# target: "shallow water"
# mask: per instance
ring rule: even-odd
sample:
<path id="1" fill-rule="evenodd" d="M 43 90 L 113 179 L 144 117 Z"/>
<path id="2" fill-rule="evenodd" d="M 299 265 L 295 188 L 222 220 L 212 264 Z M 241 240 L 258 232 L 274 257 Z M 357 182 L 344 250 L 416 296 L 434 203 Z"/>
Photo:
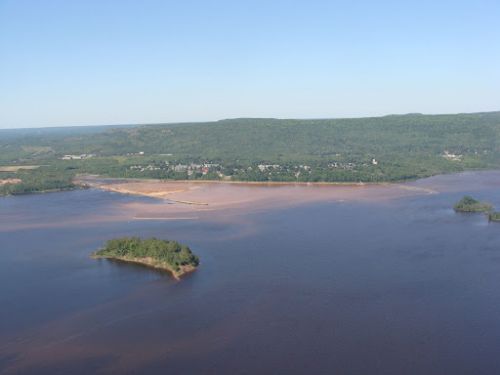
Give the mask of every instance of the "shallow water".
<path id="1" fill-rule="evenodd" d="M 124 220 L 119 218 L 126 203 L 151 200 L 92 190 L 6 198 L 0 198 L 0 373 L 45 374 L 132 373 L 159 374 L 171 373 L 234 374 L 376 374 L 493 374 L 500 368 L 500 224 L 488 222 L 484 216 L 455 214 L 450 207 L 466 193 L 500 206 L 500 172 L 486 172 L 434 177 L 409 184 L 438 189 L 438 194 L 409 196 L 381 202 L 327 202 L 238 214 L 220 219 L 216 214 L 195 220 Z M 154 236 L 175 239 L 189 244 L 202 260 L 201 268 L 178 283 L 166 274 L 134 265 L 90 259 L 88 255 L 107 239 L 124 235 Z"/>

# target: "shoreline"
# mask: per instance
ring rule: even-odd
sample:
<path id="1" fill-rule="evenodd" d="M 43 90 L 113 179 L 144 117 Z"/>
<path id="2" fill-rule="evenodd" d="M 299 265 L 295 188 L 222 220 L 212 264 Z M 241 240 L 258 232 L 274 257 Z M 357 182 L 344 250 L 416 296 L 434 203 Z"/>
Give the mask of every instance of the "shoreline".
<path id="1" fill-rule="evenodd" d="M 364 181 L 279 181 L 256 181 L 208 179 L 167 179 L 149 178 L 127 177 L 109 177 L 96 174 L 77 174 L 73 179 L 73 183 L 78 185 L 78 179 L 82 178 L 86 178 L 118 181 L 123 182 L 152 182 L 156 181 L 172 183 L 198 183 L 221 184 L 275 185 L 296 185 L 300 186 L 305 185 L 318 185 L 347 186 L 351 185 L 356 186 L 372 185 L 376 186 L 385 185 L 395 185 L 414 182 L 430 178 L 441 176 L 448 176 L 459 175 L 465 173 L 488 172 L 500 172 L 500 169 L 488 167 L 486 168 L 468 168 L 463 170 L 443 172 L 416 177 L 397 180 L 378 181 L 374 182 Z"/>
<path id="2" fill-rule="evenodd" d="M 76 185 L 72 187 L 61 188 L 57 188 L 41 190 L 37 190 L 19 193 L 14 193 L 4 194 L 0 193 L 0 197 L 19 197 L 32 195 L 47 194 L 63 192 L 78 190 L 83 190 L 89 188 L 89 186 L 82 185 L 78 184 L 74 184 Z"/>
<path id="3" fill-rule="evenodd" d="M 98 188 L 103 190 L 112 191 L 123 194 L 146 196 L 154 198 L 163 198 L 153 195 L 138 193 L 132 191 L 128 192 L 120 190 L 104 189 L 102 185 L 106 182 L 121 184 L 128 183 L 156 183 L 160 182 L 176 184 L 223 185 L 258 186 L 334 186 L 344 187 L 349 186 L 355 187 L 370 186 L 401 186 L 434 177 L 459 175 L 464 173 L 487 172 L 495 172 L 499 171 L 498 169 L 484 168 L 473 168 L 460 171 L 447 172 L 434 174 L 426 176 L 411 178 L 400 180 L 371 182 L 359 181 L 318 181 L 314 182 L 300 181 L 253 181 L 231 180 L 205 180 L 201 179 L 185 180 L 142 178 L 114 177 L 108 177 L 92 174 L 88 174 L 76 175 L 72 181 L 75 186 L 69 187 L 48 189 L 46 190 L 36 190 L 19 193 L 0 193 L 0 197 L 29 195 L 70 191 L 91 188 Z M 176 203 L 195 204 L 200 204 L 204 205 L 204 202 L 182 202 L 180 201 Z M 96 180 L 103 180 L 102 184 Z"/>
<path id="4" fill-rule="evenodd" d="M 154 259 L 149 257 L 147 258 L 139 258 L 121 257 L 101 255 L 97 255 L 96 253 L 92 253 L 90 257 L 93 259 L 104 259 L 121 262 L 127 263 L 138 264 L 146 267 L 168 272 L 174 279 L 180 281 L 183 276 L 190 273 L 195 271 L 198 267 L 190 266 L 181 266 L 179 271 L 174 270 L 170 265 L 164 262 L 157 261 Z"/>
<path id="5" fill-rule="evenodd" d="M 214 189 L 221 189 L 229 187 L 252 188 L 317 188 L 321 187 L 354 188 L 365 188 L 398 186 L 396 184 L 385 182 L 370 183 L 358 182 L 297 182 L 275 181 L 230 181 L 208 180 L 174 180 L 152 179 L 124 178 L 116 178 L 100 177 L 96 175 L 86 175 L 75 178 L 73 182 L 77 186 L 84 188 L 94 188 L 115 193 L 136 196 L 141 196 L 166 201 L 184 206 L 200 207 L 201 208 L 209 206 L 213 204 L 209 198 Z M 191 197 L 194 193 L 206 190 L 206 194 L 202 194 L 202 199 L 195 199 Z"/>
<path id="6" fill-rule="evenodd" d="M 437 192 L 432 189 L 404 184 L 381 182 L 372 183 L 356 182 L 288 182 L 234 181 L 176 180 L 112 178 L 103 178 L 93 175 L 80 177 L 75 183 L 85 186 L 115 193 L 152 198 L 161 202 L 168 203 L 173 206 L 189 208 L 198 210 L 217 209 L 232 207 L 244 207 L 251 208 L 255 204 L 260 205 L 264 204 L 272 206 L 324 200 L 335 201 L 387 198 L 410 194 L 433 194 Z M 164 216 L 158 211 L 159 216 Z M 169 210 L 175 210 L 171 206 Z"/>
<path id="7" fill-rule="evenodd" d="M 128 183 L 149 182 L 158 183 L 156 182 L 187 184 L 185 183 L 196 184 L 224 184 L 265 186 L 271 185 L 282 186 L 319 186 L 323 185 L 328 186 L 368 186 L 372 185 L 379 186 L 396 184 L 415 180 L 387 181 L 372 182 L 354 181 L 319 181 L 313 182 L 309 181 L 254 181 L 232 180 L 214 180 L 192 179 L 194 180 L 184 179 L 180 180 L 170 179 L 140 178 L 114 177 L 105 177 L 97 175 L 82 175 L 74 178 L 74 183 L 79 186 L 98 184 L 97 180 L 107 180 L 111 182 L 111 184 L 118 183 Z M 94 181 L 88 184 L 87 178 Z"/>

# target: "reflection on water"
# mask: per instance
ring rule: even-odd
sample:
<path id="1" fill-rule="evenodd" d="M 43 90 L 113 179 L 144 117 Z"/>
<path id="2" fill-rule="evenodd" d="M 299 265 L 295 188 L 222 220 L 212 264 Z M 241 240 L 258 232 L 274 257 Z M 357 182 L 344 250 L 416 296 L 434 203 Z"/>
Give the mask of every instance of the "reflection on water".
<path id="1" fill-rule="evenodd" d="M 206 215 L 197 220 L 143 220 L 123 219 L 122 206 L 144 199 L 90 190 L 0 199 L 0 373 L 43 374 L 134 373 L 275 374 L 332 373 L 433 374 L 454 373 L 493 374 L 499 369 L 498 346 L 500 335 L 500 224 L 490 223 L 481 215 L 458 215 L 450 208 L 465 192 L 500 206 L 500 173 L 489 172 L 437 177 L 408 184 L 436 189 L 440 194 L 401 197 L 385 202 L 329 202 L 225 216 Z M 177 283 L 165 273 L 135 265 L 90 259 L 88 255 L 107 239 L 124 235 L 154 236 L 187 242 L 203 260 L 199 270 Z"/>

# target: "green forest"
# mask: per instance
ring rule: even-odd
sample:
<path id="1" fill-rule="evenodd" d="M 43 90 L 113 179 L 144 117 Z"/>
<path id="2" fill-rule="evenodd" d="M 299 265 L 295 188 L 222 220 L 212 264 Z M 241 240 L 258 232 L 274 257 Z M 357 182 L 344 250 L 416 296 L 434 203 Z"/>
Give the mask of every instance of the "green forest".
<path id="1" fill-rule="evenodd" d="M 500 222 L 500 212 L 490 212 L 488 216 L 489 221 L 498 222 Z"/>
<path id="2" fill-rule="evenodd" d="M 479 201 L 469 196 L 464 196 L 461 200 L 454 205 L 454 210 L 457 212 L 484 212 L 488 213 L 493 209 L 491 204 Z"/>
<path id="3" fill-rule="evenodd" d="M 163 240 L 155 238 L 143 239 L 136 237 L 124 237 L 107 241 L 103 249 L 97 251 L 92 255 L 96 258 L 107 258 L 127 260 L 132 259 L 140 260 L 141 259 L 149 258 L 153 261 L 153 265 L 159 265 L 166 264 L 168 268 L 175 272 L 180 272 L 182 268 L 186 266 L 197 267 L 199 264 L 199 258 L 193 254 L 190 248 L 175 241 Z"/>
<path id="4" fill-rule="evenodd" d="M 232 119 L 213 122 L 116 126 L 6 130 L 0 131 L 0 171 L 2 166 L 36 165 L 37 169 L 1 172 L 0 179 L 19 178 L 23 183 L 0 185 L 0 194 L 12 194 L 72 188 L 72 178 L 78 174 L 96 174 L 112 177 L 175 179 L 208 179 L 246 181 L 365 182 L 400 181 L 439 174 L 478 169 L 496 169 L 500 164 L 500 112 L 446 115 L 431 115 L 413 114 L 366 118 L 301 120 L 273 119 Z"/>

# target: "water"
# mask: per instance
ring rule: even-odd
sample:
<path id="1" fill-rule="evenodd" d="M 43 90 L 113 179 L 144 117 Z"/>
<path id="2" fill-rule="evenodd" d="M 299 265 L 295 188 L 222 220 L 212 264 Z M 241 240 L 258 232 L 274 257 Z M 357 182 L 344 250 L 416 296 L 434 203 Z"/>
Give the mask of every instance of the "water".
<path id="1" fill-rule="evenodd" d="M 500 173 L 490 172 L 437 177 L 414 183 L 419 186 L 452 186 L 438 194 L 413 196 L 382 202 L 318 203 L 238 215 L 227 220 L 205 217 L 200 220 L 168 221 L 120 220 L 120 204 L 143 199 L 91 190 L 0 199 L 0 373 L 12 374 L 165 373 L 194 374 L 493 374 L 500 368 L 500 224 L 488 222 L 483 215 L 456 215 L 450 207 L 466 192 L 500 206 Z M 177 283 L 167 275 L 138 266 L 90 259 L 88 255 L 107 239 L 124 235 L 156 236 L 187 242 L 203 261 L 199 270 Z"/>

